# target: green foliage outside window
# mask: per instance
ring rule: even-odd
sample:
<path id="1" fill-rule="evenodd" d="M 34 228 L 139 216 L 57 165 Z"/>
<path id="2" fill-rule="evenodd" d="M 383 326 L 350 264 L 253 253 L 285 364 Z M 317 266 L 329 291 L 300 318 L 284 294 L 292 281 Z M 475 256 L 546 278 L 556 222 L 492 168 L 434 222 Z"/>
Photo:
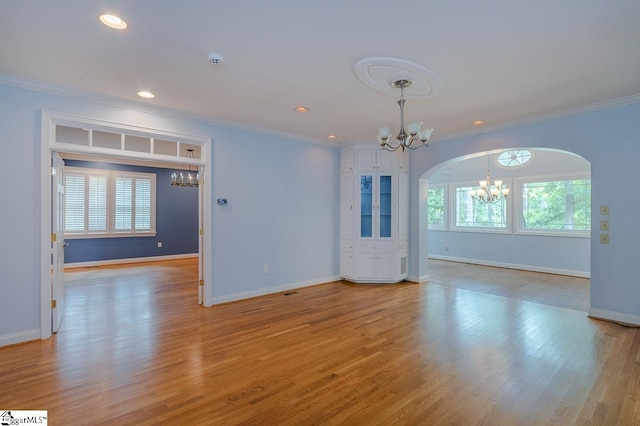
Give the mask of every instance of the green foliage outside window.
<path id="1" fill-rule="evenodd" d="M 521 187 L 522 197 L 522 219 L 523 229 L 540 230 L 564 230 L 587 231 L 591 230 L 591 213 L 590 209 L 591 181 L 587 179 L 534 182 L 523 183 Z"/>
<path id="2" fill-rule="evenodd" d="M 445 228 L 445 191 L 444 187 L 437 187 L 428 189 L 428 227 L 438 227 Z"/>

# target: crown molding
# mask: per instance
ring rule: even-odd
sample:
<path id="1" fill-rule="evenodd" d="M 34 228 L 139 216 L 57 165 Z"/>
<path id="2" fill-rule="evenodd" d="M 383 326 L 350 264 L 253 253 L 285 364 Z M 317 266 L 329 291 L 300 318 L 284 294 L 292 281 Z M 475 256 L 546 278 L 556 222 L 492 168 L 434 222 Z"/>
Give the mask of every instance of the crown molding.
<path id="1" fill-rule="evenodd" d="M 77 100 L 89 102 L 174 118 L 178 118 L 201 123 L 229 128 L 327 146 L 338 147 L 351 143 L 362 144 L 378 144 L 372 139 L 358 139 L 342 143 L 316 139 L 308 136 L 279 131 L 271 128 L 257 126 L 246 123 L 218 119 L 168 107 L 159 106 L 97 93 L 67 88 L 8 74 L 0 73 L 0 85 L 5 85 L 61 96 Z M 431 138 L 429 143 L 435 143 L 494 132 L 564 118 L 640 103 L 640 93 L 636 94 L 582 106 L 576 107 L 486 126 L 472 130 L 445 134 Z"/>
<path id="2" fill-rule="evenodd" d="M 213 118 L 182 110 L 130 100 L 83 90 L 72 89 L 8 74 L 0 73 L 0 84 L 64 97 L 76 100 L 89 102 L 141 112 L 164 116 L 168 118 L 178 118 L 205 124 L 246 131 L 272 136 L 280 137 L 297 141 L 328 146 L 339 147 L 338 143 L 325 140 L 320 140 L 306 136 L 253 125 L 246 123 Z"/>
<path id="3" fill-rule="evenodd" d="M 632 95 L 591 104 L 528 117 L 487 126 L 482 126 L 481 128 L 463 132 L 459 132 L 448 134 L 438 138 L 433 138 L 428 142 L 439 142 L 494 132 L 496 131 L 531 125 L 564 118 L 626 106 L 631 104 L 640 103 L 640 93 Z"/>

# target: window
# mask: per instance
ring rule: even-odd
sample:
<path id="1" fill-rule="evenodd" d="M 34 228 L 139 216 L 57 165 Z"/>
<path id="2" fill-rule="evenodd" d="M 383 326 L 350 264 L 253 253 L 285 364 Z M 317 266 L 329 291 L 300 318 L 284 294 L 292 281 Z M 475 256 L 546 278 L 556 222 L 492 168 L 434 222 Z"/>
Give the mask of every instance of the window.
<path id="1" fill-rule="evenodd" d="M 155 174 L 145 173 L 66 167 L 65 172 L 65 237 L 99 237 L 155 235 Z"/>
<path id="2" fill-rule="evenodd" d="M 495 231 L 502 232 L 508 231 L 507 226 L 507 211 L 508 201 L 503 200 L 492 204 L 486 204 L 478 200 L 474 200 L 470 195 L 470 191 L 477 189 L 477 186 L 459 184 L 461 185 L 453 185 L 454 200 L 452 200 L 454 213 L 453 228 L 459 230 L 473 230 L 473 228 L 480 228 L 485 232 Z"/>
<path id="3" fill-rule="evenodd" d="M 587 177 L 565 177 L 558 179 L 523 180 L 518 183 L 521 195 L 521 219 L 519 225 L 519 230 L 525 232 L 558 233 L 589 236 L 591 226 L 591 180 Z"/>
<path id="4" fill-rule="evenodd" d="M 446 187 L 443 185 L 430 185 L 428 191 L 428 196 L 427 200 L 428 204 L 428 228 L 432 230 L 442 230 L 446 229 L 446 204 L 445 191 Z"/>
<path id="5" fill-rule="evenodd" d="M 506 167 L 515 167 L 523 165 L 532 159 L 532 153 L 528 150 L 510 150 L 502 152 L 499 156 L 497 160 L 499 165 Z"/>

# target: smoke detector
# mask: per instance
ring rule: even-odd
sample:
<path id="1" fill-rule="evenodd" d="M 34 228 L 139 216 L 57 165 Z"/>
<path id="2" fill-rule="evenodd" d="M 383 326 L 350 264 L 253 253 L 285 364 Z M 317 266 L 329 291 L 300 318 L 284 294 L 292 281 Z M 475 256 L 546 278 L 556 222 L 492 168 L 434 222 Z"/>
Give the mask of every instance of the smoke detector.
<path id="1" fill-rule="evenodd" d="M 218 53 L 210 53 L 208 57 L 209 62 L 214 65 L 217 65 L 222 64 L 222 63 L 224 59 L 222 55 Z"/>

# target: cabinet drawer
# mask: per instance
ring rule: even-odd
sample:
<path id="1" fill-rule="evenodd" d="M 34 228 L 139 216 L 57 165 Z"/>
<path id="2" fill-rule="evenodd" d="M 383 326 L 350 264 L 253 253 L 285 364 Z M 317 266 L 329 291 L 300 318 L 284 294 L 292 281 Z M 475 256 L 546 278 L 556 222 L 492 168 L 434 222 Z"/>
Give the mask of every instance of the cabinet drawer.
<path id="1" fill-rule="evenodd" d="M 397 250 L 397 242 L 393 241 L 358 241 L 356 244 L 356 248 L 358 252 L 387 252 L 392 253 Z"/>

